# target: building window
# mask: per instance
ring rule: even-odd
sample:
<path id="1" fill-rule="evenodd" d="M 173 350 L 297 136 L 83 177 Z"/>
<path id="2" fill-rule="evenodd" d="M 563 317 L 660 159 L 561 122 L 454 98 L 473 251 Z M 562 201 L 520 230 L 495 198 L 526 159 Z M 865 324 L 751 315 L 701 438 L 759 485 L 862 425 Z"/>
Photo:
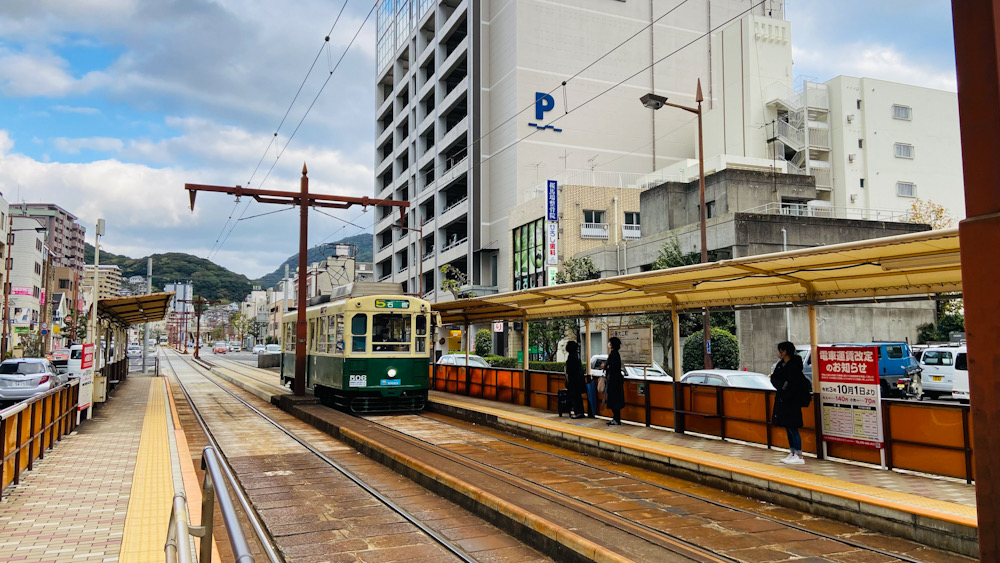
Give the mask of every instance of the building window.
<path id="1" fill-rule="evenodd" d="M 37 275 L 41 275 L 42 271 L 42 269 L 41 264 L 37 263 L 35 263 L 34 268 L 34 273 Z"/>
<path id="2" fill-rule="evenodd" d="M 710 201 L 706 203 L 706 218 L 712 218 L 716 216 L 716 201 Z"/>
<path id="3" fill-rule="evenodd" d="M 862 101 L 861 99 L 857 99 L 856 104 L 856 108 L 859 110 L 863 109 L 862 108 Z"/>
<path id="4" fill-rule="evenodd" d="M 528 289 L 545 285 L 544 262 L 544 252 L 545 240 L 543 219 L 539 219 L 513 229 L 513 284 L 515 290 Z"/>
<path id="5" fill-rule="evenodd" d="M 917 197 L 916 192 L 916 185 L 911 182 L 896 182 L 897 194 L 898 196 L 903 197 L 913 198 Z"/>
<path id="6" fill-rule="evenodd" d="M 912 108 L 908 106 L 894 104 L 892 107 L 892 116 L 894 119 L 905 120 L 912 120 Z"/>
<path id="7" fill-rule="evenodd" d="M 860 178 L 862 179 L 859 179 L 859 187 L 863 189 L 865 187 L 864 182 L 864 178 Z"/>
<path id="8" fill-rule="evenodd" d="M 863 139 L 858 139 L 858 147 L 859 149 L 863 149 Z"/>
<path id="9" fill-rule="evenodd" d="M 592 223 L 601 224 L 605 223 L 605 211 L 589 210 L 584 210 L 584 223 Z"/>
<path id="10" fill-rule="evenodd" d="M 640 212 L 625 212 L 624 216 L 624 220 L 626 225 L 640 225 Z"/>
<path id="11" fill-rule="evenodd" d="M 910 159 L 914 158 L 914 146 L 909 144 L 901 143 L 894 143 L 894 151 L 895 157 L 900 158 L 905 158 Z"/>

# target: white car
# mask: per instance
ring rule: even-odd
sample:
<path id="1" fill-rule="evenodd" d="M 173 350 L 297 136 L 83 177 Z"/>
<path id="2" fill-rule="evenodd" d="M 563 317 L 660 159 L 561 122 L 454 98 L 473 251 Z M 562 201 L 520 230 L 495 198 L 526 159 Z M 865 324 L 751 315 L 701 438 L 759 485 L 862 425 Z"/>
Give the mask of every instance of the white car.
<path id="1" fill-rule="evenodd" d="M 922 386 L 924 395 L 931 399 L 936 399 L 942 396 L 950 397 L 953 392 L 956 360 L 959 353 L 966 354 L 965 347 L 949 346 L 935 346 L 926 348 L 922 353 L 920 359 Z"/>
<path id="2" fill-rule="evenodd" d="M 257 354 L 261 354 L 266 352 L 266 346 L 262 344 L 256 344 L 258 345 L 254 345 L 252 349 L 252 353 Z"/>
<path id="3" fill-rule="evenodd" d="M 775 389 L 767 375 L 757 372 L 721 369 L 703 369 L 687 372 L 682 376 L 681 383 L 752 389 L 771 390 Z"/>
<path id="4" fill-rule="evenodd" d="M 658 363 L 654 362 L 651 366 L 631 365 L 624 365 L 626 378 L 658 378 L 664 381 L 673 381 L 672 376 L 665 371 Z M 595 377 L 604 377 L 604 365 L 607 360 L 607 354 L 598 354 L 591 357 L 589 364 L 589 374 Z"/>
<path id="5" fill-rule="evenodd" d="M 466 366 L 466 354 L 448 354 L 440 357 L 436 363 L 439 365 L 451 365 Z M 491 367 L 487 361 L 478 355 L 468 354 L 468 365 L 472 367 Z"/>
<path id="6" fill-rule="evenodd" d="M 957 399 L 960 403 L 969 404 L 970 396 L 970 388 L 968 367 L 967 350 L 967 346 L 960 346 L 955 349 L 955 356 L 954 371 L 952 380 L 953 386 L 953 398 Z"/>
<path id="7" fill-rule="evenodd" d="M 130 345 L 127 350 L 127 358 L 138 358 L 142 356 L 142 347 L 138 345 Z"/>
<path id="8" fill-rule="evenodd" d="M 278 344 L 267 344 L 265 348 L 266 348 L 266 353 L 281 353 L 281 346 Z"/>

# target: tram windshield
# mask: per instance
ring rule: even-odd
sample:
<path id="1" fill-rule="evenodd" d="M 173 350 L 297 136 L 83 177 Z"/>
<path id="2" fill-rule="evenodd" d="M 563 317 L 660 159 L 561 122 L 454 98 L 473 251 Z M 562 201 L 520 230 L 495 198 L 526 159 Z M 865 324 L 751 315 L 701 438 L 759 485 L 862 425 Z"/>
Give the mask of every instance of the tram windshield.
<path id="1" fill-rule="evenodd" d="M 411 315 L 384 313 L 373 315 L 372 332 L 372 344 L 374 352 L 406 352 L 410 351 L 411 331 Z"/>

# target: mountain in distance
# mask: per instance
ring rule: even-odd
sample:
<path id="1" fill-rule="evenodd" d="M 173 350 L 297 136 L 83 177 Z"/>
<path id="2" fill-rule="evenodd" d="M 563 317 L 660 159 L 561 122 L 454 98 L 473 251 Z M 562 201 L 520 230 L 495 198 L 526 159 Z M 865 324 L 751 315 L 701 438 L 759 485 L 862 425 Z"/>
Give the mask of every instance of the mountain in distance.
<path id="1" fill-rule="evenodd" d="M 124 277 L 139 276 L 145 277 L 147 272 L 147 258 L 153 258 L 153 291 L 162 291 L 163 286 L 168 283 L 192 281 L 195 294 L 208 299 L 216 299 L 228 302 L 241 302 L 251 290 L 251 281 L 245 276 L 231 271 L 206 259 L 184 253 L 163 253 L 135 259 L 122 255 L 118 255 L 102 250 L 100 256 L 100 264 L 105 265 L 114 264 L 119 266 Z M 85 244 L 85 264 L 94 264 L 94 246 Z"/>
<path id="2" fill-rule="evenodd" d="M 358 252 L 356 258 L 357 262 L 373 262 L 373 235 L 369 233 L 361 233 L 340 240 L 333 243 L 326 243 L 310 248 L 307 253 L 307 264 L 320 262 L 332 255 L 333 250 L 329 245 L 338 244 L 345 244 L 357 246 Z M 260 285 L 263 288 L 274 287 L 284 276 L 284 270 L 286 263 L 289 267 L 290 272 L 294 272 L 298 266 L 298 253 L 296 252 L 279 265 L 274 271 L 252 282 L 256 285 Z"/>

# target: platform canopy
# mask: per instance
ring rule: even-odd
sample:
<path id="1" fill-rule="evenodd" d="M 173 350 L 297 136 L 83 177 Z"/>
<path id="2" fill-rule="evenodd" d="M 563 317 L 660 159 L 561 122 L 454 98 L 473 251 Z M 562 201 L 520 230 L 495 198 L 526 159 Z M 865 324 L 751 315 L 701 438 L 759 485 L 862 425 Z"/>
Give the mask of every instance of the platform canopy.
<path id="1" fill-rule="evenodd" d="M 98 312 L 99 318 L 110 319 L 122 325 L 129 325 L 161 321 L 166 317 L 174 292 L 161 292 L 150 294 L 104 299 L 98 300 Z"/>
<path id="2" fill-rule="evenodd" d="M 458 324 L 489 321 L 599 316 L 697 308 L 736 309 L 770 306 L 797 306 L 813 304 L 832 304 L 862 300 L 872 302 L 881 298 L 962 292 L 958 229 L 947 229 L 768 254 L 511 292 L 436 304 L 432 307 L 441 314 L 443 323 Z"/>

